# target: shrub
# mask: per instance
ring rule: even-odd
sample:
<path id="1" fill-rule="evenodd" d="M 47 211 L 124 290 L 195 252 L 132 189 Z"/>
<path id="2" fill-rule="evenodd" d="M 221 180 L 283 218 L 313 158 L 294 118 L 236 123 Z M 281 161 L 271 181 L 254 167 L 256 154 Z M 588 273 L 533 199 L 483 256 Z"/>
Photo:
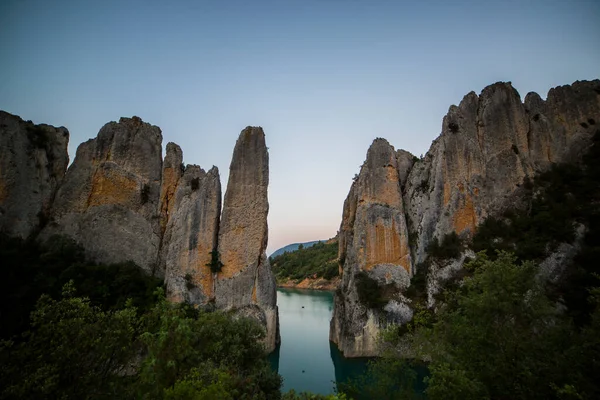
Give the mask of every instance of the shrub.
<path id="1" fill-rule="evenodd" d="M 443 237 L 441 241 L 439 241 L 434 238 L 427 247 L 426 251 L 429 256 L 435 259 L 441 260 L 457 258 L 460 256 L 462 249 L 462 241 L 459 236 L 455 232 L 451 232 Z"/>
<path id="2" fill-rule="evenodd" d="M 211 257 L 211 261 L 205 265 L 209 266 L 212 273 L 217 273 L 221 271 L 223 266 L 224 266 L 222 262 L 220 260 L 220 255 L 218 251 L 219 250 L 214 250 L 210 252 Z"/>
<path id="3" fill-rule="evenodd" d="M 150 186 L 147 184 L 143 184 L 141 191 L 141 202 L 142 204 L 146 204 L 148 202 L 149 198 L 150 190 Z"/>
<path id="4" fill-rule="evenodd" d="M 427 292 L 426 288 L 429 269 L 429 263 L 427 262 L 416 265 L 416 271 L 415 275 L 411 278 L 411 282 L 409 288 L 404 292 L 405 296 L 413 300 L 424 300 L 427 296 Z"/>
<path id="5" fill-rule="evenodd" d="M 370 277 L 363 271 L 362 271 L 355 275 L 357 292 L 359 297 L 360 302 L 370 308 L 377 309 L 385 305 L 387 301 L 382 298 L 382 289 L 376 280 Z"/>

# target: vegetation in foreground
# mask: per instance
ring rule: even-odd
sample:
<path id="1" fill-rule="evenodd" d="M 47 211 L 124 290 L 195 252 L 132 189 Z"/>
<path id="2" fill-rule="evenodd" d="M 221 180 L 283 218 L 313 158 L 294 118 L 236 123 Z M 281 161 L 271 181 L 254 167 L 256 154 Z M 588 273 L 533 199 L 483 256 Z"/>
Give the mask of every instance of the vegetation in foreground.
<path id="1" fill-rule="evenodd" d="M 418 306 L 413 321 L 405 327 L 391 327 L 383 336 L 384 357 L 372 363 L 366 376 L 339 388 L 343 394 L 327 396 L 289 392 L 283 399 L 342 399 L 346 398 L 419 399 L 577 399 L 600 398 L 600 270 L 597 261 L 600 254 L 600 131 L 582 166 L 557 166 L 527 185 L 529 206 L 524 210 L 513 210 L 482 225 L 472 244 L 481 253 L 466 265 L 467 277 L 460 283 L 447 288 L 436 314 Z M 165 302 L 159 281 L 143 275 L 137 267 L 128 263 L 105 266 L 86 262 L 80 249 L 65 238 L 54 238 L 47 246 L 0 236 L 1 270 L 5 278 L 0 284 L 0 399 L 44 398 L 251 399 L 281 399 L 281 378 L 269 368 L 261 342 L 265 332 L 252 321 Z M 580 251 L 560 281 L 550 285 L 539 279 L 537 263 L 561 243 L 577 239 L 577 227 L 585 226 L 586 234 L 580 241 Z M 318 262 L 302 263 L 302 253 L 297 252 L 295 264 L 273 264 L 278 276 L 299 279 L 319 273 Z M 430 248 L 433 257 L 453 257 L 464 243 L 451 236 Z M 429 375 L 421 383 L 408 356 L 428 361 Z M 337 246 L 323 244 L 332 257 L 322 257 L 321 267 L 335 258 Z M 424 383 L 424 394 L 414 389 Z"/>
<path id="2" fill-rule="evenodd" d="M 600 398 L 600 294 L 600 184 L 600 131 L 594 136 L 594 144 L 580 165 L 558 165 L 525 185 L 527 208 L 508 210 L 501 218 L 490 218 L 480 226 L 472 242 L 473 248 L 479 251 L 477 258 L 466 263 L 462 281 L 447 285 L 436 313 L 417 306 L 413 321 L 406 326 L 390 328 L 383 336 L 384 357 L 372 364 L 367 375 L 341 388 L 348 396 L 357 398 L 402 399 L 428 398 L 433 399 L 585 399 Z M 562 243 L 570 243 L 579 240 L 579 251 L 558 282 L 548 283 L 538 277 L 539 262 Z M 440 259 L 456 257 L 464 245 L 456 237 L 448 236 L 430 247 L 432 257 Z M 417 382 L 412 363 L 408 358 L 428 360 L 429 375 L 424 382 Z M 427 269 L 425 264 L 413 281 L 424 287 Z M 415 289 L 412 295 L 417 302 L 422 301 L 421 290 Z M 423 395 L 414 390 L 414 384 L 426 385 Z M 585 237 L 577 238 L 577 228 L 585 227 Z"/>
<path id="3" fill-rule="evenodd" d="M 339 270 L 337 258 L 338 252 L 338 241 L 336 240 L 330 243 L 322 242 L 317 243 L 312 246 L 307 248 L 301 247 L 297 250 L 293 252 L 286 252 L 269 260 L 277 281 L 290 280 L 301 281 L 307 278 L 322 278 L 330 280 L 339 275 Z"/>
<path id="4" fill-rule="evenodd" d="M 249 319 L 236 319 L 225 313 L 204 311 L 185 304 L 173 305 L 166 302 L 158 280 L 145 276 L 134 264 L 122 264 L 109 266 L 87 263 L 80 248 L 65 238 L 55 238 L 46 246 L 12 238 L 0 237 L 0 248 L 3 273 L 9 278 L 3 281 L 2 300 L 2 338 L 0 342 L 0 399 L 60 398 L 119 399 L 280 399 L 281 378 L 269 367 L 261 341 L 265 334 L 261 326 Z"/>
<path id="5" fill-rule="evenodd" d="M 594 309 L 587 324 L 577 328 L 571 319 L 547 294 L 542 282 L 536 278 L 537 267 L 531 261 L 519 262 L 514 254 L 500 251 L 493 261 L 482 252 L 466 266 L 474 273 L 460 288 L 446 292 L 446 303 L 435 315 L 427 312 L 418 314 L 406 333 L 401 327 L 391 327 L 384 335 L 384 357 L 370 365 L 368 375 L 341 388 L 348 396 L 359 398 L 396 399 L 590 399 L 600 397 L 600 383 L 597 379 L 600 365 L 600 289 L 590 290 Z M 429 376 L 425 378 L 425 393 L 415 392 L 416 376 L 411 362 L 406 356 L 428 360 Z"/>

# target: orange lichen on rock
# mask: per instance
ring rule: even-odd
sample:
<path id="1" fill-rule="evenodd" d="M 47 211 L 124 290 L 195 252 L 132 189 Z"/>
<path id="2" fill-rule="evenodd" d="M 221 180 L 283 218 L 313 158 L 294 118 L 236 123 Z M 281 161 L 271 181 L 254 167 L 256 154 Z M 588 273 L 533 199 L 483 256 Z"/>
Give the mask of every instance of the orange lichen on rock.
<path id="1" fill-rule="evenodd" d="M 225 279 L 230 278 L 239 272 L 246 267 L 243 263 L 241 255 L 237 251 L 231 250 L 222 251 L 220 255 L 223 266 L 221 270 L 218 275 L 218 279 Z"/>
<path id="2" fill-rule="evenodd" d="M 212 272 L 207 264 L 210 263 L 211 259 L 210 253 L 211 249 L 205 248 L 199 245 L 198 252 L 198 258 L 196 266 L 196 270 L 201 272 L 196 276 L 200 277 L 197 283 L 202 290 L 202 291 L 208 298 L 212 298 L 214 295 L 214 287 L 213 276 Z"/>
<path id="3" fill-rule="evenodd" d="M 371 203 L 386 204 L 392 206 L 399 206 L 402 204 L 402 200 L 398 184 L 398 170 L 392 165 L 387 165 L 385 172 L 386 178 L 383 182 L 383 184 L 377 185 L 369 188 L 363 192 L 363 197 L 358 200 L 360 204 L 364 202 Z"/>
<path id="4" fill-rule="evenodd" d="M 368 228 L 366 239 L 366 263 L 363 269 L 367 271 L 371 269 L 376 265 L 381 264 L 391 264 L 400 265 L 410 273 L 408 242 L 407 238 L 400 235 L 396 223 L 392 222 L 391 227 L 386 226 L 380 219 L 375 225 Z"/>
<path id="5" fill-rule="evenodd" d="M 450 200 L 451 194 L 450 185 L 446 182 L 444 183 L 443 192 L 443 206 L 446 207 Z"/>
<path id="6" fill-rule="evenodd" d="M 179 171 L 179 173 L 173 168 L 165 168 L 163 172 L 163 177 L 161 195 L 160 199 L 161 211 L 161 215 L 165 216 L 161 220 L 161 228 L 164 233 L 165 228 L 168 221 L 168 217 L 171 213 L 174 204 L 173 199 L 177 186 L 178 181 L 181 174 Z"/>
<path id="7" fill-rule="evenodd" d="M 140 187 L 137 181 L 126 176 L 116 173 L 112 170 L 98 169 L 92 180 L 92 189 L 88 199 L 88 207 L 112 204 L 128 204 L 135 195 L 139 196 Z"/>
<path id="8" fill-rule="evenodd" d="M 453 220 L 453 224 L 455 232 L 460 234 L 466 230 L 470 230 L 474 234 L 477 223 L 477 218 L 475 212 L 473 201 L 470 195 L 466 194 L 464 202 L 464 206 L 459 208 L 454 214 Z"/>

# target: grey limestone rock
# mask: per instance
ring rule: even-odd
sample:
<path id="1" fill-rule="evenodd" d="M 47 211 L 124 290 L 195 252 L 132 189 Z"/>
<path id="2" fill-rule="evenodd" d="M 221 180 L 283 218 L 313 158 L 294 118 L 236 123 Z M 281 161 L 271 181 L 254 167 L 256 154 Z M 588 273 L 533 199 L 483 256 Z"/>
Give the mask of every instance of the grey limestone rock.
<path id="1" fill-rule="evenodd" d="M 160 241 L 159 206 L 162 166 L 162 135 L 159 128 L 143 122 L 139 117 L 121 118 L 119 122 L 108 122 L 99 132 L 97 138 L 89 140 L 78 147 L 74 162 L 69 168 L 57 193 L 51 215 L 52 220 L 42 233 L 42 239 L 54 234 L 68 235 L 84 247 L 87 255 L 98 262 L 111 263 L 131 260 L 149 273 L 162 276 L 164 272 L 156 269 Z"/>
<path id="2" fill-rule="evenodd" d="M 268 201 L 269 161 L 264 132 L 261 127 L 247 127 L 241 133 L 236 143 L 230 168 L 230 174 L 225 197 L 219 230 L 218 249 L 223 266 L 217 277 L 215 297 L 217 308 L 235 310 L 241 313 L 250 306 L 253 310 L 252 316 L 260 309 L 261 316 L 258 320 L 263 322 L 267 330 L 266 347 L 268 351 L 273 350 L 279 340 L 278 327 L 278 315 L 276 303 L 276 286 L 266 253 L 268 237 L 267 217 L 269 206 Z"/>
<path id="3" fill-rule="evenodd" d="M 37 233 L 46 222 L 58 187 L 65 173 L 69 160 L 67 149 L 69 133 L 65 127 L 56 128 L 45 124 L 37 125 L 0 110 L 0 231 L 12 236 L 24 238 Z"/>
<path id="4" fill-rule="evenodd" d="M 383 174 L 362 174 L 369 164 L 369 155 L 357 181 L 353 183 L 344 206 L 340 235 L 339 253 L 343 275 L 335 302 L 330 337 L 348 357 L 374 355 L 373 337 L 384 322 L 381 315 L 359 303 L 353 278 L 359 270 L 369 270 L 365 261 L 378 258 L 381 253 L 381 246 L 372 246 L 374 215 L 393 215 L 388 206 L 386 212 L 380 203 L 369 206 L 369 214 L 364 211 L 368 200 L 363 194 L 366 188 L 376 188 L 378 194 L 392 199 L 394 190 L 401 196 L 401 213 L 410 232 L 410 250 L 405 253 L 417 265 L 425 261 L 427 244 L 454 231 L 464 238 L 470 238 L 476 231 L 478 225 L 491 215 L 496 215 L 519 200 L 519 192 L 525 181 L 556 163 L 577 161 L 589 145 L 593 135 L 600 127 L 600 80 L 578 82 L 549 90 L 546 100 L 530 92 L 522 103 L 519 93 L 508 83 L 499 82 L 484 88 L 479 96 L 473 92 L 467 93 L 458 106 L 452 105 L 443 120 L 441 135 L 435 139 L 426 155 L 417 161 L 407 153 L 398 151 L 395 161 L 397 179 L 400 183 L 397 188 L 380 186 Z M 428 305 L 432 306 L 440 284 L 462 268 L 466 253 L 446 265 L 433 264 L 428 285 Z M 548 275 L 554 275 L 560 261 L 572 254 L 572 249 L 561 245 L 559 252 L 545 262 L 542 269 Z M 408 232 L 398 231 L 386 243 L 408 236 Z M 407 279 L 415 272 L 412 261 Z M 374 278 L 381 279 L 369 272 Z"/>
<path id="5" fill-rule="evenodd" d="M 368 150 L 366 160 L 345 201 L 339 237 L 339 255 L 342 277 L 340 289 L 336 292 L 330 334 L 330 338 L 340 349 L 346 357 L 372 356 L 377 354 L 377 336 L 381 327 L 388 322 L 382 310 L 372 310 L 361 304 L 358 298 L 356 276 L 361 272 L 383 285 L 393 285 L 399 290 L 408 287 L 413 271 L 413 266 L 408 243 L 408 235 L 400 186 L 399 171 L 410 168 L 404 165 L 399 168 L 396 153 L 393 147 L 385 139 L 376 139 Z"/>
<path id="6" fill-rule="evenodd" d="M 411 226 L 417 239 L 412 251 L 418 264 L 426 258 L 425 247 L 435 237 L 439 239 L 452 231 L 469 238 L 475 231 L 477 226 L 489 215 L 497 214 L 514 200 L 513 195 L 526 179 L 556 163 L 577 159 L 589 144 L 595 129 L 591 122 L 596 122 L 600 116 L 599 96 L 596 90 L 600 85 L 600 81 L 580 82 L 550 90 L 546 102 L 534 93 L 530 93 L 522 104 L 518 92 L 508 83 L 497 83 L 485 88 L 479 96 L 472 92 L 466 95 L 458 106 L 451 106 L 443 121 L 442 134 L 433 143 L 425 157 L 412 168 L 403 194 Z"/>
<path id="7" fill-rule="evenodd" d="M 161 233 L 164 234 L 169 218 L 170 214 L 173 210 L 175 193 L 177 189 L 178 183 L 184 172 L 183 153 L 180 147 L 176 143 L 169 142 L 166 147 L 166 154 L 163 162 L 162 171 L 162 178 L 160 196 L 160 217 Z"/>
<path id="8" fill-rule="evenodd" d="M 183 176 L 179 181 L 176 192 L 170 201 L 171 211 L 162 244 L 161 253 L 161 265 L 165 266 L 165 281 L 168 300 L 176 302 L 181 302 L 185 301 L 194 304 L 204 304 L 214 299 L 215 277 L 209 266 L 211 259 L 211 252 L 216 251 L 221 207 L 221 187 L 218 169 L 214 167 L 207 172 L 195 165 L 188 165 Z"/>

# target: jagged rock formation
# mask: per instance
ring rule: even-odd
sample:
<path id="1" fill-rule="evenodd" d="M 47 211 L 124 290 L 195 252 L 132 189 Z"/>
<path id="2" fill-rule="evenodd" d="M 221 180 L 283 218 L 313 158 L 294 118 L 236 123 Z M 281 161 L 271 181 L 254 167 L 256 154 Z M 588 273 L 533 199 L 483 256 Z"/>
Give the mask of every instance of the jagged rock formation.
<path id="1" fill-rule="evenodd" d="M 470 237 L 487 216 L 496 214 L 518 201 L 520 188 L 527 179 L 548 168 L 554 163 L 577 160 L 588 146 L 600 120 L 600 80 L 588 82 L 584 81 L 551 89 L 545 101 L 534 93 L 529 93 L 523 103 L 518 93 L 510 83 L 496 83 L 485 88 L 479 96 L 472 92 L 466 95 L 458 106 L 451 106 L 443 121 L 441 135 L 436 139 L 423 159 L 416 161 L 408 152 L 398 151 L 397 160 L 399 187 L 408 226 L 408 233 L 398 234 L 397 240 L 410 235 L 412 258 L 417 265 L 425 260 L 427 245 L 453 231 L 464 237 Z M 347 357 L 373 355 L 373 347 L 365 345 L 365 334 L 376 336 L 379 327 L 396 318 L 378 311 L 368 310 L 361 303 L 354 303 L 357 299 L 352 282 L 356 273 L 365 268 L 361 259 L 377 258 L 379 250 L 365 241 L 355 241 L 356 235 L 365 235 L 370 226 L 357 226 L 353 219 L 360 205 L 357 195 L 359 185 L 355 181 L 345 202 L 340 238 L 340 256 L 343 273 L 341 293 L 336 296 L 330 335 Z M 428 283 L 429 304 L 438 287 L 438 280 L 446 279 L 463 264 L 434 267 Z M 347 256 L 349 241 L 358 243 L 363 252 L 358 259 Z M 408 303 L 399 292 L 396 299 L 398 304 Z M 381 179 L 377 176 L 371 178 L 366 174 L 366 179 Z M 350 236 L 342 232 L 353 232 Z"/>
<path id="2" fill-rule="evenodd" d="M 134 117 L 106 124 L 95 138 L 79 145 L 73 164 L 68 168 L 67 146 L 69 134 L 66 129 L 25 122 L 16 116 L 0 111 L 0 231 L 25 238 L 33 234 L 43 241 L 56 234 L 69 236 L 81 245 L 90 259 L 104 263 L 134 262 L 148 273 L 165 278 L 168 299 L 175 302 L 189 302 L 196 305 L 214 304 L 218 308 L 255 318 L 266 327 L 266 349 L 272 351 L 279 340 L 275 280 L 265 253 L 268 237 L 267 225 L 269 168 L 265 137 L 261 128 L 248 127 L 242 131 L 234 149 L 221 226 L 221 186 L 218 168 L 214 167 L 207 172 L 196 165 L 183 166 L 183 151 L 174 143 L 167 143 L 164 163 L 162 159 L 162 134 L 160 129 Z"/>
<path id="3" fill-rule="evenodd" d="M 274 349 L 279 339 L 276 300 L 276 284 L 266 254 L 268 236 L 267 217 L 269 207 L 267 194 L 269 178 L 268 153 L 262 128 L 248 127 L 241 132 L 236 144 L 230 168 L 230 175 L 224 201 L 222 217 L 219 230 L 218 249 L 223 266 L 216 283 L 216 304 L 218 308 L 234 310 L 243 315 L 251 316 L 259 320 L 267 329 L 266 347 L 270 351 Z"/>
<path id="4" fill-rule="evenodd" d="M 147 272 L 161 277 L 164 272 L 156 270 L 160 239 L 160 230 L 158 209 L 161 181 L 162 159 L 162 134 L 159 128 L 143 122 L 139 117 L 121 118 L 119 122 L 110 122 L 101 129 L 96 139 L 92 139 L 80 145 L 73 163 L 69 168 L 57 193 L 51 216 L 51 221 L 42 234 L 43 238 L 55 234 L 63 234 L 71 237 L 82 245 L 88 255 L 99 262 L 110 263 L 132 260 Z"/>
<path id="5" fill-rule="evenodd" d="M 19 117 L 0 110 L 0 231 L 12 236 L 25 238 L 37 232 L 40 226 L 45 224 L 58 186 L 62 179 L 69 161 L 67 150 L 69 133 L 65 127 L 56 128 L 45 124 L 35 125 L 30 121 L 24 121 Z"/>
<path id="6" fill-rule="evenodd" d="M 524 179 L 546 169 L 553 163 L 571 160 L 578 157 L 587 146 L 594 131 L 593 124 L 600 119 L 600 98 L 597 92 L 600 81 L 575 82 L 572 86 L 564 86 L 549 90 L 546 102 L 534 93 L 528 94 L 523 104 L 518 93 L 509 83 L 497 83 L 485 88 L 479 96 L 472 92 L 466 95 L 458 106 L 451 106 L 443 120 L 442 133 L 434 142 L 423 160 L 415 165 L 409 175 L 404 196 L 407 207 L 410 226 L 414 227 L 417 244 L 413 250 L 417 264 L 425 259 L 425 248 L 434 237 L 439 238 L 453 231 L 468 236 L 473 234 L 477 226 L 490 214 L 497 213 L 510 202 L 516 189 L 523 183 Z"/>
<path id="7" fill-rule="evenodd" d="M 406 177 L 406 161 L 399 164 L 393 147 L 385 139 L 376 139 L 368 150 L 367 158 L 345 202 L 339 237 L 339 257 L 342 270 L 341 295 L 336 295 L 334 313 L 331 325 L 330 339 L 337 344 L 346 356 L 371 356 L 376 354 L 376 341 L 381 319 L 386 320 L 382 312 L 368 308 L 361 304 L 357 288 L 357 277 L 360 271 L 383 285 L 395 285 L 398 290 L 408 287 L 413 271 L 413 266 L 409 249 L 408 234 L 400 185 L 401 181 L 400 177 Z M 412 154 L 409 158 L 401 152 L 398 158 L 412 160 Z M 388 309 L 392 315 L 398 307 L 389 306 Z"/>

